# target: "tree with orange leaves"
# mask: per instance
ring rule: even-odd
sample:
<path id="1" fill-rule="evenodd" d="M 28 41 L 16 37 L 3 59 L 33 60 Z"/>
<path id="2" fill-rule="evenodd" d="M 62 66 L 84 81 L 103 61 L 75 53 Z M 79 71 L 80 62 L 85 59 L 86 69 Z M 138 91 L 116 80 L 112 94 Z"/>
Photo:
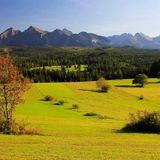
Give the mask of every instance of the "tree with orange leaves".
<path id="1" fill-rule="evenodd" d="M 13 115 L 17 105 L 18 104 L 22 102 L 22 97 L 27 88 L 28 84 L 27 80 L 26 80 L 18 69 L 18 68 L 14 66 L 11 57 L 8 55 L 4 55 L 6 56 L 0 56 L 0 105 L 1 123 L 3 120 L 3 125 L 1 125 L 1 130 L 5 130 L 5 132 L 12 133 L 12 131 L 15 121 L 14 123 Z"/>

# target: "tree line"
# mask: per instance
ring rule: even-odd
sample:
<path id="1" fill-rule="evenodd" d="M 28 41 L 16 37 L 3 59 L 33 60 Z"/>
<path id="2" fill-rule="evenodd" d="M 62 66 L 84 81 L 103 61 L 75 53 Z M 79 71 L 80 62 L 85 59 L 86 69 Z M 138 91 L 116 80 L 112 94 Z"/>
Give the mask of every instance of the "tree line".
<path id="1" fill-rule="evenodd" d="M 100 77 L 103 77 L 107 79 L 115 79 L 134 78 L 138 74 L 145 74 L 150 77 L 156 77 L 160 69 L 160 61 L 157 60 L 160 59 L 160 50 L 152 50 L 138 49 L 126 47 L 127 48 L 10 48 L 9 51 L 11 55 L 14 59 L 16 66 L 22 70 L 24 76 L 30 79 L 34 82 L 66 82 L 85 81 L 89 81 L 96 80 Z M 82 70 L 68 71 L 63 68 L 72 66 L 73 65 L 85 65 L 87 66 L 84 71 L 80 71 Z M 62 70 L 50 70 L 45 66 L 61 66 Z M 0 50 L 2 54 L 4 50 Z M 31 69 L 35 67 L 37 69 Z"/>

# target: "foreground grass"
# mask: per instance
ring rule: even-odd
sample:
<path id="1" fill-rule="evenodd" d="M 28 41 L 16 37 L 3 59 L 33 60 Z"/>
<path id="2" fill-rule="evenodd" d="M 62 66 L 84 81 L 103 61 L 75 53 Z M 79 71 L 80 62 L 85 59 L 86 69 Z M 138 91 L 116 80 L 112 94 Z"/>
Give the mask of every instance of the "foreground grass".
<path id="1" fill-rule="evenodd" d="M 100 93 L 96 92 L 95 82 L 67 83 L 63 83 L 33 84 L 32 88 L 25 95 L 26 102 L 18 107 L 16 114 L 16 118 L 19 120 L 25 119 L 34 126 L 38 126 L 45 136 L 14 136 L 0 135 L 0 159 L 33 160 L 85 160 L 141 160 L 158 160 L 160 156 L 160 136 L 155 134 L 119 133 L 118 130 L 122 128 L 127 122 L 128 114 L 132 112 L 136 112 L 139 110 L 155 111 L 160 110 L 160 104 L 159 100 L 160 92 L 160 83 L 152 83 L 156 81 L 152 78 L 149 85 L 144 88 L 133 88 L 131 85 L 131 80 L 110 81 L 113 87 L 109 93 Z M 58 100 L 65 100 L 66 102 L 63 107 L 54 105 L 54 102 L 45 102 L 41 100 L 47 95 L 51 95 Z M 106 119 L 100 119 L 97 117 L 85 117 L 84 114 L 89 112 L 93 112 L 106 117 Z M 78 104 L 80 108 L 78 111 L 69 109 L 74 104 Z M 141 101 L 137 98 L 142 95 L 144 96 L 144 100 Z"/>

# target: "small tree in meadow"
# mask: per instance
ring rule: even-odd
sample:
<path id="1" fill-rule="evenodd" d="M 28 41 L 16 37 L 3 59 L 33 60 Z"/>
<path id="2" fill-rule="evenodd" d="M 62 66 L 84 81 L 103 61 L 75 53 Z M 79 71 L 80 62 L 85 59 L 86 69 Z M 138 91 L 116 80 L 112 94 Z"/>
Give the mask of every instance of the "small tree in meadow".
<path id="1" fill-rule="evenodd" d="M 22 96 L 25 91 L 26 91 L 28 82 L 27 81 L 16 67 L 14 66 L 12 61 L 9 55 L 5 55 L 7 56 L 0 56 L 0 116 L 1 127 L 3 125 L 2 129 L 2 133 L 4 129 L 6 133 L 12 133 L 15 123 L 13 117 L 17 104 L 21 103 L 22 101 Z"/>
<path id="2" fill-rule="evenodd" d="M 148 76 L 144 74 L 138 74 L 135 78 L 132 83 L 134 84 L 138 84 L 140 87 L 144 87 L 144 84 L 145 86 L 148 82 Z"/>
<path id="3" fill-rule="evenodd" d="M 104 78 L 102 76 L 100 79 L 96 81 L 97 87 L 101 89 L 101 92 L 108 92 L 111 87 L 110 86 L 107 82 L 108 81 Z"/>

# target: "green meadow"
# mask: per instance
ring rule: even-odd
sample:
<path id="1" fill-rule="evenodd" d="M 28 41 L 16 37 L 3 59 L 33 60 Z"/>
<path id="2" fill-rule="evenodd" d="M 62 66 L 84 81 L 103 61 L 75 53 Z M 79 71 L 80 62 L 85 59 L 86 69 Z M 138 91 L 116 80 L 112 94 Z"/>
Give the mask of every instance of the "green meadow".
<path id="1" fill-rule="evenodd" d="M 26 93 L 24 97 L 25 99 L 25 103 L 18 105 L 16 111 L 15 118 L 19 121 L 26 121 L 31 125 L 38 128 L 42 134 L 38 136 L 26 136 L 4 135 L 0 135 L 0 159 L 5 160 L 66 160 L 160 160 L 160 135 L 156 134 L 126 133 L 119 132 L 120 130 L 128 121 L 129 113 L 134 113 L 140 110 L 153 111 L 160 111 L 160 83 L 157 83 L 158 79 L 149 79 L 149 84 L 142 88 L 132 87 L 132 80 L 112 80 L 108 83 L 112 85 L 112 89 L 107 93 L 98 93 L 95 82 L 62 83 L 42 83 L 32 84 L 31 88 Z M 55 101 L 51 102 L 46 102 L 42 99 L 49 94 L 54 97 Z M 104 118 L 101 118 L 97 116 L 89 117 L 84 116 L 84 113 L 94 112 Z M 65 101 L 64 105 L 56 105 L 56 102 L 61 100 Z M 80 109 L 70 109 L 74 104 L 78 105 Z M 139 100 L 139 96 L 144 96 L 144 100 Z"/>
<path id="2" fill-rule="evenodd" d="M 57 71 L 61 71 L 62 69 L 63 68 L 59 65 L 56 66 L 57 65 L 52 66 L 45 66 L 46 71 L 47 70 L 53 71 L 51 70 Z M 69 72 L 73 72 L 78 71 L 78 65 L 71 65 L 70 67 L 66 67 L 65 65 L 65 70 Z M 80 71 L 85 71 L 85 69 L 89 66 L 85 65 L 81 65 L 80 67 Z M 43 69 L 44 67 L 34 67 L 32 68 L 30 69 L 32 70 Z"/>

